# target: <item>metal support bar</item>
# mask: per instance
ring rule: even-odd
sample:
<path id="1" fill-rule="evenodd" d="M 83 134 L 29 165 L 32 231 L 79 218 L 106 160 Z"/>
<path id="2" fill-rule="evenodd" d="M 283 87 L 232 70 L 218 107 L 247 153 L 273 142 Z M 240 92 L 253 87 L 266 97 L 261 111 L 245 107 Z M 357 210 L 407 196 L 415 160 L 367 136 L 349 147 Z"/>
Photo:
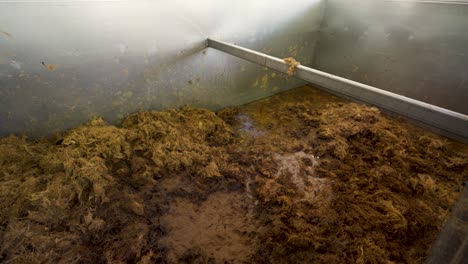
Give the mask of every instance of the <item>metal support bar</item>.
<path id="1" fill-rule="evenodd" d="M 436 131 L 449 137 L 468 143 L 468 116 L 426 103 L 403 96 L 370 86 L 300 65 L 296 68 L 295 77 L 320 86 L 326 91 L 355 100 L 370 104 L 416 121 L 422 125 L 436 130 Z M 208 39 L 207 46 L 275 70 L 283 73 L 287 73 L 289 66 L 281 59 L 235 45 L 220 41 Z"/>

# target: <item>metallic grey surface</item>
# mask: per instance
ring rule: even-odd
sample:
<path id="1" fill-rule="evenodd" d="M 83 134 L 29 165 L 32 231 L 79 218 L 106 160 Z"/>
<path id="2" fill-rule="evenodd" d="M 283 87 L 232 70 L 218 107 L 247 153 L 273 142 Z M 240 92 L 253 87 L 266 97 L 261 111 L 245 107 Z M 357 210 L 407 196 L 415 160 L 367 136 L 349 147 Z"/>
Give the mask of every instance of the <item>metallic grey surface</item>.
<path id="1" fill-rule="evenodd" d="M 419 1 L 348 0 L 347 0 L 327 0 L 326 14 L 322 26 L 314 62 L 308 66 L 343 77 L 373 86 L 462 113 L 468 115 L 468 6 L 465 1 Z"/>
<path id="2" fill-rule="evenodd" d="M 443 263 L 452 264 L 461 264 L 466 263 L 468 256 L 468 182 L 465 182 L 465 187 L 448 220 L 445 224 L 435 243 L 433 244 L 431 253 L 425 263 L 428 264 L 439 264 Z"/>
<path id="3" fill-rule="evenodd" d="M 266 57 L 264 54 L 247 49 L 239 46 L 231 45 L 226 45 L 226 43 L 210 39 L 207 39 L 207 47 L 210 47 L 224 52 L 237 57 L 240 57 L 251 62 L 258 63 L 256 64 L 264 65 L 265 63 Z"/>
<path id="4" fill-rule="evenodd" d="M 320 86 L 326 90 L 338 95 L 373 105 L 400 115 L 417 121 L 429 127 L 434 128 L 440 133 L 468 143 L 468 116 L 439 107 L 383 90 L 334 75 L 299 65 L 297 68 L 294 76 L 301 79 Z M 283 73 L 287 73 L 288 67 L 283 60 L 225 42 L 209 39 L 208 44 L 209 46 L 250 61 L 255 62 Z"/>
<path id="5" fill-rule="evenodd" d="M 219 1 L 211 0 L 189 1 L 178 0 L 142 1 L 0 1 L 0 137 L 11 133 L 43 136 L 75 126 L 95 116 L 102 116 L 111 123 L 117 123 L 126 115 L 141 109 L 165 109 L 187 104 L 216 110 L 227 106 L 241 104 L 268 96 L 303 84 L 303 82 L 292 79 L 259 66 L 214 50 L 205 50 L 206 38 L 212 36 L 282 57 L 294 56 L 311 63 L 324 8 L 324 0 L 298 0 L 292 5 L 286 1 L 277 0 L 237 1 Z"/>

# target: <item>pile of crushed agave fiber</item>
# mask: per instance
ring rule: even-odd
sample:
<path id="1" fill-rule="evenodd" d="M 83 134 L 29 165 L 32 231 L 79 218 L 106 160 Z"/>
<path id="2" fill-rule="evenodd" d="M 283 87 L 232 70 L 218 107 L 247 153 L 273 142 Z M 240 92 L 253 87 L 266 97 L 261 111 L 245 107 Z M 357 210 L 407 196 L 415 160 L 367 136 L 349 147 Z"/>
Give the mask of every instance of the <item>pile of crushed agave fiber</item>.
<path id="1" fill-rule="evenodd" d="M 96 119 L 49 140 L 32 141 L 14 136 L 0 138 L 0 262 L 9 263 L 422 263 L 456 200 L 468 175 L 468 146 L 447 140 L 399 120 L 382 115 L 378 109 L 344 101 L 309 87 L 304 87 L 240 107 L 226 109 L 217 113 L 189 107 L 161 112 L 140 112 L 127 117 L 119 126 L 108 125 L 103 119 Z"/>

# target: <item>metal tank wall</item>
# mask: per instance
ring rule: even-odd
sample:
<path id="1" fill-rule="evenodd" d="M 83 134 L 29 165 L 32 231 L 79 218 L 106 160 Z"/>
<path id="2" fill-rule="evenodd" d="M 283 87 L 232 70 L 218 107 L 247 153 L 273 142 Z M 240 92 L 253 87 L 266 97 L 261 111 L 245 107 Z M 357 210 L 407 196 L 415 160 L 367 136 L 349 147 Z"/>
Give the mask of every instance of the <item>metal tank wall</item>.
<path id="1" fill-rule="evenodd" d="M 378 0 L 328 0 L 313 63 L 308 66 L 343 77 L 393 92 L 468 115 L 468 6 L 467 1 L 400 1 Z"/>
<path id="2" fill-rule="evenodd" d="M 0 1 L 0 136 L 11 134 L 24 134 L 35 137 L 44 136 L 73 127 L 95 116 L 103 116 L 109 123 L 117 123 L 126 115 L 140 109 L 165 109 L 187 104 L 214 109 L 244 103 L 301 85 L 302 82 L 212 49 L 205 49 L 205 40 L 209 37 L 231 42 L 279 57 L 295 56 L 305 64 L 312 63 L 319 27 L 324 13 L 324 0 L 298 0 L 292 2 L 279 0 L 233 1 L 206 0 L 190 1 L 176 0 L 132 1 Z"/>

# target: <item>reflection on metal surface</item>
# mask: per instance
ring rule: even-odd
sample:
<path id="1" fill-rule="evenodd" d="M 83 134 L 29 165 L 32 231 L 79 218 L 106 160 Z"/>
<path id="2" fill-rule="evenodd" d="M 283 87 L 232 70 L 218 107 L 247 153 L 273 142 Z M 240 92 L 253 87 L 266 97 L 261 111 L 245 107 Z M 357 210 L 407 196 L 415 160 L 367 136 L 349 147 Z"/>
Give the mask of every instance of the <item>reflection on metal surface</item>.
<path id="1" fill-rule="evenodd" d="M 326 14 L 323 21 L 314 62 L 308 66 L 396 93 L 462 113 L 468 115 L 468 74 L 466 70 L 468 66 L 468 5 L 452 4 L 447 3 L 439 4 L 416 1 L 409 1 L 327 0 Z"/>
<path id="2" fill-rule="evenodd" d="M 75 126 L 94 116 L 102 116 L 111 123 L 116 123 L 124 116 L 139 109 L 160 109 L 176 107 L 186 104 L 215 109 L 259 99 L 304 83 L 279 75 L 272 79 L 271 71 L 235 58 L 231 58 L 213 50 L 204 52 L 206 36 L 210 35 L 285 57 L 294 53 L 305 62 L 311 62 L 321 20 L 323 16 L 324 1 L 298 0 L 292 5 L 284 1 L 223 1 L 205 0 L 197 1 L 156 1 L 72 1 L 0 2 L 0 30 L 10 33 L 14 37 L 0 44 L 0 136 L 12 133 L 25 133 L 32 136 L 43 136 Z M 8 38 L 3 33 L 0 38 Z"/>

